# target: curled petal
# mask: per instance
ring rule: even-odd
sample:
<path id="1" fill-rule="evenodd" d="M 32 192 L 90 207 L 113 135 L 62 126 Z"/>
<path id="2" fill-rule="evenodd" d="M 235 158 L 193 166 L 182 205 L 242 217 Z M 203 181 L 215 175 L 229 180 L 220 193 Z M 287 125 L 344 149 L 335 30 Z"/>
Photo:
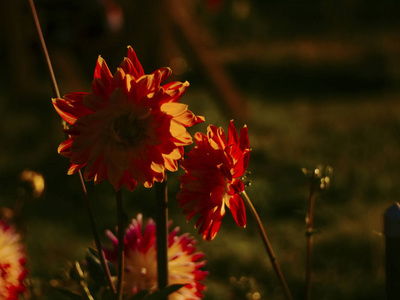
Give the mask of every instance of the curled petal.
<path id="1" fill-rule="evenodd" d="M 71 93 L 64 96 L 64 99 L 60 98 L 52 99 L 53 104 L 56 110 L 59 114 L 65 121 L 71 125 L 75 123 L 77 119 L 85 115 L 92 113 L 90 109 L 84 106 L 82 102 L 82 98 L 88 93 Z"/>
<path id="2" fill-rule="evenodd" d="M 172 82 L 165 84 L 162 88 L 163 92 L 160 100 L 162 103 L 171 102 L 176 102 L 186 91 L 189 86 L 189 82 L 187 82 L 187 81 L 183 83 L 175 81 L 176 82 Z"/>
<path id="3" fill-rule="evenodd" d="M 85 166 L 85 164 L 71 164 L 68 170 L 68 173 L 66 174 L 71 175 L 77 173 L 79 170 Z"/>
<path id="4" fill-rule="evenodd" d="M 70 138 L 68 139 L 59 145 L 58 149 L 58 153 L 64 156 L 69 157 L 70 155 L 70 149 L 72 145 L 74 139 Z"/>
<path id="5" fill-rule="evenodd" d="M 153 72 L 153 73 L 155 76 L 157 84 L 157 86 L 159 86 L 161 82 L 165 80 L 166 79 L 171 76 L 172 72 L 172 70 L 168 67 L 163 67 L 165 68 L 161 68 Z"/>

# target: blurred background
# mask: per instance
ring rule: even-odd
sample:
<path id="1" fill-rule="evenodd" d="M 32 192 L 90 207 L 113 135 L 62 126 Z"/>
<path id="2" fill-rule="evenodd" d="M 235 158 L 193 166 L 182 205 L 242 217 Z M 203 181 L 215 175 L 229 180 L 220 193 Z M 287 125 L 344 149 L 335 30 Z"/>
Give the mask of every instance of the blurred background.
<path id="1" fill-rule="evenodd" d="M 208 123 L 227 128 L 231 118 L 238 128 L 248 125 L 252 150 L 249 167 L 252 184 L 247 191 L 260 215 L 295 299 L 303 299 L 305 266 L 305 217 L 307 209 L 307 180 L 300 170 L 304 167 L 312 169 L 321 164 L 333 166 L 332 187 L 317 197 L 315 212 L 315 230 L 313 299 L 383 299 L 385 294 L 383 212 L 400 197 L 400 36 L 399 1 L 325 0 L 298 1 L 294 0 L 189 0 L 154 1 L 97 0 L 77 1 L 36 0 L 35 2 L 61 94 L 80 91 L 89 92 L 97 55 L 102 55 L 113 72 L 126 54 L 126 46 L 132 45 L 148 74 L 162 66 L 170 66 L 174 73 L 170 80 L 189 81 L 191 86 L 182 99 L 195 114 L 206 116 L 206 122 L 191 129 L 191 133 L 205 131 Z M 41 299 L 63 299 L 45 286 L 51 278 L 56 278 L 69 261 L 83 258 L 88 245 L 92 243 L 91 232 L 82 201 L 77 177 L 67 175 L 68 160 L 57 154 L 57 146 L 64 140 L 59 117 L 52 107 L 51 98 L 55 97 L 35 28 L 28 1 L 0 1 L 0 62 L 3 70 L 0 74 L 0 206 L 10 208 L 24 199 L 22 226 L 29 256 L 30 277 L 47 292 Z M 216 240 L 210 242 L 198 241 L 198 246 L 206 255 L 208 272 L 206 299 L 284 299 L 250 215 L 246 229 L 238 228 L 228 211 Z M 87 185 L 102 240 L 107 243 L 103 231 L 115 228 L 116 220 L 114 193 L 108 182 L 95 187 L 90 181 Z M 124 205 L 129 218 L 141 212 L 147 217 L 154 217 L 154 191 L 139 187 L 133 194 L 124 191 Z M 184 231 L 197 236 L 193 220 L 187 222 L 175 200 L 180 172 L 169 175 L 170 217 Z M 44 175 L 45 193 L 34 200 L 20 180 L 20 175 L 26 168 Z"/>

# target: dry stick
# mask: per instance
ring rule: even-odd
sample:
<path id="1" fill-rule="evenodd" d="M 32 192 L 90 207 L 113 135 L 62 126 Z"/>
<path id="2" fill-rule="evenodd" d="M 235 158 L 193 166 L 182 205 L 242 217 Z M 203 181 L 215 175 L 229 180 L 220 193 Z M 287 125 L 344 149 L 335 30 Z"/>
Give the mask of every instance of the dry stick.
<path id="1" fill-rule="evenodd" d="M 165 173 L 165 178 L 163 182 L 156 184 L 155 188 L 157 205 L 156 233 L 157 241 L 157 261 L 158 283 L 158 287 L 160 290 L 168 285 L 168 268 L 167 251 L 168 247 L 167 243 L 168 235 L 168 199 L 167 180 L 167 176 Z"/>
<path id="2" fill-rule="evenodd" d="M 305 288 L 306 300 L 310 300 L 311 298 L 312 265 L 313 235 L 313 230 L 314 208 L 314 204 L 315 200 L 314 193 L 314 189 L 312 183 L 310 183 L 309 192 L 309 209 L 306 221 L 307 230 L 306 231 L 307 246 L 306 257 L 306 269 L 305 284 Z"/>
<path id="3" fill-rule="evenodd" d="M 290 291 L 282 272 L 278 263 L 275 255 L 266 233 L 264 227 L 258 214 L 250 199 L 245 191 L 240 193 L 242 198 L 250 210 L 251 213 L 257 224 L 257 227 L 262 240 L 266 249 L 267 253 L 275 271 L 275 272 L 279 279 L 286 296 L 287 300 L 291 300 L 293 299 Z"/>
<path id="4" fill-rule="evenodd" d="M 200 23 L 195 20 L 194 16 L 187 7 L 186 1 L 174 0 L 164 0 L 167 14 L 178 27 L 181 31 L 188 44 L 204 69 L 213 86 L 220 95 L 225 104 L 238 119 L 247 119 L 249 115 L 248 105 L 239 92 L 220 62 L 217 57 L 217 54 L 211 49 L 206 44 L 201 38 L 206 30 Z"/>
<path id="5" fill-rule="evenodd" d="M 116 300 L 121 300 L 123 295 L 123 291 L 124 269 L 124 218 L 122 198 L 121 190 L 120 190 L 116 192 L 117 212 L 117 217 L 118 229 L 117 233 L 118 237 L 118 277 L 117 296 Z"/>
<path id="6" fill-rule="evenodd" d="M 35 6 L 33 0 L 29 0 L 36 27 L 40 40 L 41 44 L 46 60 L 50 74 L 52 82 L 52 86 L 57 97 L 60 98 L 60 94 L 52 66 L 52 65 L 49 54 L 48 53 L 46 44 L 43 36 Z"/>
<path id="7" fill-rule="evenodd" d="M 100 239 L 98 235 L 92 212 L 90 205 L 86 188 L 81 171 L 77 172 L 79 174 L 82 191 L 85 205 L 86 206 L 96 246 L 98 251 L 101 264 L 105 272 L 107 280 L 111 290 L 116 294 L 116 290 L 111 278 L 111 275 L 107 264 L 105 259 L 104 252 L 102 251 Z M 57 98 L 61 98 L 60 94 L 55 76 L 50 58 L 40 25 L 40 24 L 36 10 L 33 0 L 29 0 L 30 5 L 36 27 L 47 64 L 49 72 L 51 77 L 53 90 L 57 97 Z"/>

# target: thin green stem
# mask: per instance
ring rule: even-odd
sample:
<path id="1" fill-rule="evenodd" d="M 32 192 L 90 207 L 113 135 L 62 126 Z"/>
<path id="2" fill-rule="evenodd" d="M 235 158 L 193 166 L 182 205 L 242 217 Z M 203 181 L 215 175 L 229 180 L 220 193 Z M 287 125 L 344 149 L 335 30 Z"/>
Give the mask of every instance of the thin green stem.
<path id="1" fill-rule="evenodd" d="M 81 171 L 79 171 L 80 182 L 84 200 L 85 205 L 87 210 L 92 231 L 99 256 L 100 261 L 105 273 L 110 289 L 116 294 L 116 290 L 111 278 L 111 275 L 107 264 L 105 259 L 104 252 L 102 251 L 100 239 L 97 231 L 89 201 L 87 192 L 86 188 Z M 35 24 L 39 37 L 43 52 L 44 53 L 51 79 L 54 92 L 59 99 L 61 97 L 55 75 L 53 69 L 49 54 L 48 53 L 46 44 L 44 39 L 39 20 L 33 0 L 29 0 L 30 5 Z"/>
<path id="2" fill-rule="evenodd" d="M 266 233 L 264 227 L 258 214 L 250 199 L 245 191 L 240 193 L 240 194 L 245 203 L 249 209 L 252 215 L 256 222 L 259 233 L 262 240 L 266 249 L 267 253 L 275 272 L 281 284 L 284 291 L 285 295 L 288 300 L 293 300 L 291 293 L 278 263 L 275 255 Z"/>
<path id="3" fill-rule="evenodd" d="M 312 275 L 312 265 L 313 243 L 313 231 L 314 209 L 315 195 L 313 186 L 310 183 L 309 194 L 309 202 L 308 213 L 306 219 L 306 224 L 307 228 L 306 233 L 307 246 L 306 255 L 306 269 L 305 284 L 305 288 L 306 300 L 310 300 L 311 298 Z"/>
<path id="4" fill-rule="evenodd" d="M 167 180 L 167 176 L 165 175 L 165 180 L 161 183 L 156 184 L 155 189 L 156 193 L 157 209 L 157 221 L 156 225 L 157 247 L 157 261 L 158 283 L 158 288 L 161 289 L 168 286 L 168 268 L 167 251 L 168 247 L 167 243 L 168 235 L 168 199 Z"/>
<path id="5" fill-rule="evenodd" d="M 117 233 L 118 237 L 118 275 L 117 296 L 116 300 L 121 300 L 123 296 L 123 292 L 124 270 L 124 215 L 123 210 L 122 195 L 121 190 L 116 192 L 117 212 L 117 217 L 118 229 Z"/>
<path id="6" fill-rule="evenodd" d="M 36 27 L 44 54 L 45 56 L 48 68 L 51 78 L 52 82 L 52 86 L 57 97 L 60 98 L 60 94 L 56 80 L 53 69 L 49 54 L 48 53 L 46 44 L 43 35 L 38 17 L 35 6 L 33 0 L 29 0 L 31 9 L 34 19 Z"/>

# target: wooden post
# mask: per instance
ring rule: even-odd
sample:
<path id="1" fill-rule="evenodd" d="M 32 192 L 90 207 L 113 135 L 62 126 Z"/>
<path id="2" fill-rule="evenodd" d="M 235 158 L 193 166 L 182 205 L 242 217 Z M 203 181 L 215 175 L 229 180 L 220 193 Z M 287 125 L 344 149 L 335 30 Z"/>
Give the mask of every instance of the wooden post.
<path id="1" fill-rule="evenodd" d="M 400 204 L 397 202 L 387 209 L 384 215 L 384 232 L 386 239 L 386 282 L 387 300 L 398 300 L 400 296 L 400 228 Z"/>

